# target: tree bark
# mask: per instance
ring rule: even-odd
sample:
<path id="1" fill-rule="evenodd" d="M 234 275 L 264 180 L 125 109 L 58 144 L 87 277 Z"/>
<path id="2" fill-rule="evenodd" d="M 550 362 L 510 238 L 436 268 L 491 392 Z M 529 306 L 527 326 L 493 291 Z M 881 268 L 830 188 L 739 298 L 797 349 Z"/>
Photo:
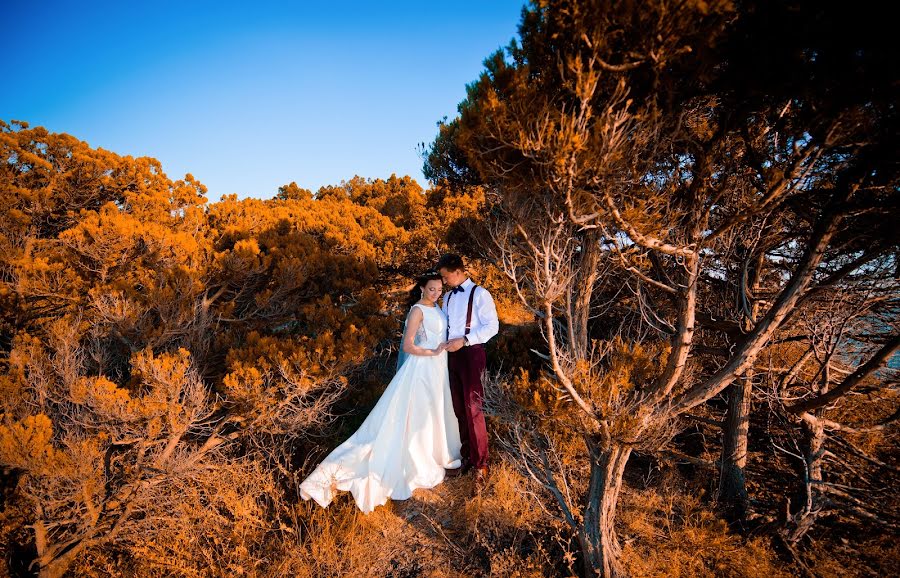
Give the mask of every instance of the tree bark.
<path id="1" fill-rule="evenodd" d="M 723 367 L 696 387 L 691 388 L 676 397 L 671 404 L 671 410 L 679 414 L 707 401 L 731 384 L 736 377 L 741 375 L 750 368 L 763 348 L 767 345 L 774 333 L 779 329 L 784 318 L 792 311 L 812 280 L 817 267 L 823 258 L 833 236 L 842 215 L 835 212 L 828 212 L 823 215 L 815 228 L 808 247 L 804 255 L 787 284 L 781 291 L 773 304 Z"/>
<path id="2" fill-rule="evenodd" d="M 598 274 L 598 269 L 601 255 L 600 244 L 600 235 L 598 231 L 593 230 L 585 233 L 582 245 L 582 258 L 579 264 L 575 285 L 575 299 L 573 315 L 574 339 L 572 346 L 580 358 L 587 358 L 590 342 L 588 327 L 591 314 L 591 301 Z"/>
<path id="3" fill-rule="evenodd" d="M 597 439 L 589 438 L 587 444 L 591 462 L 591 473 L 581 535 L 582 546 L 585 556 L 584 573 L 585 577 L 601 575 L 605 578 L 614 578 L 626 575 L 621 562 L 621 549 L 615 529 L 616 507 L 623 479 L 624 469 L 632 451 L 631 447 L 613 442 L 610 446 L 604 447 Z"/>
<path id="4" fill-rule="evenodd" d="M 76 543 L 70 548 L 61 553 L 55 552 L 46 552 L 38 557 L 36 561 L 39 567 L 38 574 L 38 578 L 61 578 L 66 574 L 77 555 L 87 548 L 87 541 L 82 540 Z"/>
<path id="5" fill-rule="evenodd" d="M 683 374 L 687 360 L 692 348 L 695 331 L 698 284 L 700 265 L 700 257 L 698 253 L 686 258 L 684 282 L 685 288 L 677 297 L 678 309 L 676 327 L 676 332 L 672 337 L 672 348 L 669 354 L 665 368 L 654 386 L 653 396 L 660 401 L 667 398 Z"/>
<path id="6" fill-rule="evenodd" d="M 789 525 L 785 538 L 790 543 L 795 543 L 801 539 L 814 524 L 822 510 L 821 497 L 821 492 L 817 489 L 823 480 L 822 467 L 822 459 L 824 455 L 824 447 L 825 435 L 823 423 L 811 414 L 805 414 L 803 421 L 807 446 L 803 464 L 804 504 L 796 514 L 789 516 Z"/>
<path id="7" fill-rule="evenodd" d="M 744 469 L 746 465 L 752 385 L 750 374 L 732 382 L 728 390 L 728 407 L 725 418 L 718 496 L 719 503 L 725 507 L 726 518 L 732 522 L 745 520 L 749 497 L 746 488 Z"/>
<path id="8" fill-rule="evenodd" d="M 747 490 L 744 469 L 746 467 L 752 390 L 753 370 L 749 369 L 728 387 L 728 405 L 724 422 L 718 501 L 725 509 L 726 518 L 731 522 L 742 522 L 746 518 L 749 498 Z M 760 307 L 759 302 L 755 297 L 760 292 L 760 282 L 764 260 L 764 253 L 758 250 L 753 258 L 743 262 L 741 279 L 738 281 L 743 330 L 752 331 L 758 317 Z"/>

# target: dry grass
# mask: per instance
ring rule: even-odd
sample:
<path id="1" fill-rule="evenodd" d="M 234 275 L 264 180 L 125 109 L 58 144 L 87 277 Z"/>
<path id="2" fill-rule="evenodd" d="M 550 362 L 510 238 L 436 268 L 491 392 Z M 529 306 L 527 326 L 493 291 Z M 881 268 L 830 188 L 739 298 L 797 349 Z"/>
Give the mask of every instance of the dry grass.
<path id="1" fill-rule="evenodd" d="M 872 577 L 897 576 L 897 567 L 900 567 L 900 543 L 895 536 L 888 534 L 884 534 L 865 540 L 860 543 L 852 543 L 845 539 L 840 539 L 830 548 L 814 552 L 810 560 L 817 576 L 821 578 L 845 578 L 849 576 Z"/>
<path id="2" fill-rule="evenodd" d="M 506 463 L 500 463 L 492 472 L 482 493 L 466 502 L 459 520 L 471 543 L 477 546 L 486 565 L 486 574 L 496 576 L 534 577 L 555 574 L 558 562 L 548 549 L 550 545 L 543 543 L 548 536 L 560 532 L 561 526 L 543 512 L 529 480 L 525 479 Z"/>
<path id="3" fill-rule="evenodd" d="M 714 576 L 719 577 L 790 577 L 792 573 L 785 571 L 766 541 L 761 539 L 745 539 L 728 531 L 727 525 L 720 519 L 693 493 L 675 490 L 672 486 L 641 491 L 629 490 L 623 495 L 619 510 L 624 559 L 631 575 L 637 578 Z"/>
<path id="4" fill-rule="evenodd" d="M 431 490 L 417 490 L 410 500 L 391 502 L 367 515 L 359 513 L 348 496 L 344 495 L 326 510 L 305 502 L 297 507 L 297 514 L 303 520 L 304 536 L 298 540 L 291 556 L 274 575 L 313 576 L 412 576 L 432 577 L 493 576 L 536 577 L 556 574 L 554 561 L 537 538 L 546 528 L 544 515 L 533 500 L 523 499 L 525 480 L 501 463 L 491 474 L 482 495 L 472 498 L 472 476 L 449 479 Z"/>
<path id="5" fill-rule="evenodd" d="M 203 553 L 184 551 L 180 561 L 174 552 L 168 567 L 135 556 L 136 551 L 111 548 L 87 552 L 73 569 L 78 576 L 219 576 L 225 568 L 233 576 L 280 577 L 309 577 L 366 576 L 450 578 L 470 576 L 496 576 L 526 578 L 579 575 L 578 556 L 566 527 L 555 518 L 551 507 L 545 512 L 531 482 L 501 460 L 492 469 L 482 494 L 472 497 L 472 475 L 448 479 L 434 489 L 416 491 L 410 500 L 391 502 L 367 515 L 359 512 L 349 495 L 343 494 L 326 510 L 310 502 L 278 506 L 282 521 L 253 535 L 249 554 L 240 548 L 240 537 L 233 537 L 228 557 L 204 568 L 194 563 Z M 765 538 L 745 538 L 730 532 L 698 491 L 672 470 L 647 489 L 624 488 L 619 508 L 619 530 L 626 569 L 633 578 L 670 577 L 784 577 L 796 575 L 793 567 L 780 560 Z M 892 560 L 898 560 L 900 547 L 887 536 L 866 542 L 864 555 L 856 545 L 817 550 L 813 566 L 818 576 L 877 576 L 876 569 L 889 574 Z M 208 536 L 197 536 L 196 544 L 204 544 L 217 537 L 207 526 Z"/>
<path id="6" fill-rule="evenodd" d="M 367 515 L 360 513 L 348 497 L 344 496 L 325 511 L 314 504 L 305 503 L 298 506 L 298 515 L 302 516 L 305 534 L 296 544 L 277 575 L 309 577 L 332 576 L 453 576 L 445 571 L 446 547 L 416 524 L 412 512 L 405 512 L 397 507 L 400 503 L 388 504 Z"/>

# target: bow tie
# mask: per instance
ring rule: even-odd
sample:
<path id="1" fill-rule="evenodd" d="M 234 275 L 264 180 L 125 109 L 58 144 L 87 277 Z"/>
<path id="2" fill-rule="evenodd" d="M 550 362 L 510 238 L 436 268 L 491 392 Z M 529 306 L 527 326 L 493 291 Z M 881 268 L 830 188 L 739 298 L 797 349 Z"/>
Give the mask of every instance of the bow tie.
<path id="1" fill-rule="evenodd" d="M 464 290 L 461 286 L 457 286 L 457 287 L 452 288 L 450 292 L 453 294 L 457 293 L 461 293 L 465 291 Z"/>

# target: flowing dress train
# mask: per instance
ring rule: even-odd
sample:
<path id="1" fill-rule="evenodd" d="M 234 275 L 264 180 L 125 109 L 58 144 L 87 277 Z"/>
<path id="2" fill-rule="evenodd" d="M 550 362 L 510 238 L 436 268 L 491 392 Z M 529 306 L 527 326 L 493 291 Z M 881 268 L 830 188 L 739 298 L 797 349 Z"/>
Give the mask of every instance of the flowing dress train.
<path id="1" fill-rule="evenodd" d="M 460 467 L 460 437 L 450 394 L 446 351 L 436 356 L 407 355 L 377 403 L 358 430 L 329 454 L 301 484 L 301 498 L 314 500 L 323 507 L 328 507 L 336 491 L 350 491 L 361 511 L 369 512 L 389 499 L 400 500 L 408 499 L 415 488 L 432 488 L 445 478 L 445 470 Z M 443 341 L 446 333 L 446 317 L 440 308 L 417 304 L 424 316 L 414 342 L 420 347 L 433 349 Z"/>

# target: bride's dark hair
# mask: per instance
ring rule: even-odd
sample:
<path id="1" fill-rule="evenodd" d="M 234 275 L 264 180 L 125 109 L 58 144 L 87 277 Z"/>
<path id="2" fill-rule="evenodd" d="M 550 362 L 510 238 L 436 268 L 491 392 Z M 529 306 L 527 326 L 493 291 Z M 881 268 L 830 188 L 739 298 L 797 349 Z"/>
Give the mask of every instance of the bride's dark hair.
<path id="1" fill-rule="evenodd" d="M 442 280 L 441 274 L 434 270 L 429 270 L 416 278 L 415 284 L 408 294 L 407 301 L 407 310 L 415 304 L 422 298 L 422 289 L 426 286 L 429 281 L 438 280 Z"/>

